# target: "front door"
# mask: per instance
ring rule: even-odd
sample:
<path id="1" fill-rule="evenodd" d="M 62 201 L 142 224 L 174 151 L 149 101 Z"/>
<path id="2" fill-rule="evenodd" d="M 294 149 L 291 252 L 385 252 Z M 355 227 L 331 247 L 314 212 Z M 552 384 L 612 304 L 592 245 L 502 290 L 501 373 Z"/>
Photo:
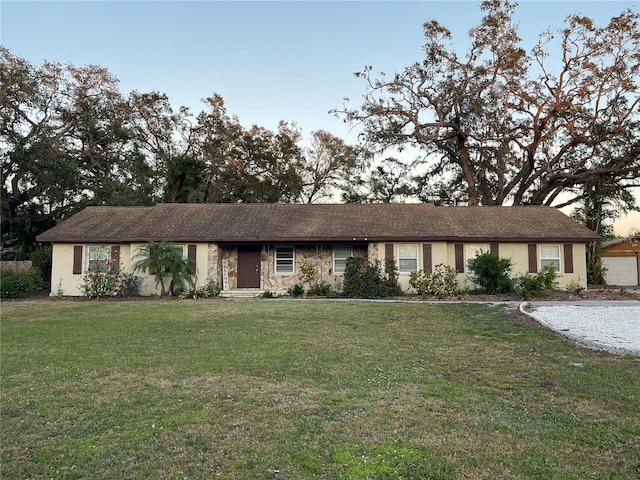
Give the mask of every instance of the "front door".
<path id="1" fill-rule="evenodd" d="M 260 247 L 238 247 L 238 267 L 237 288 L 260 288 L 260 264 L 261 254 Z"/>

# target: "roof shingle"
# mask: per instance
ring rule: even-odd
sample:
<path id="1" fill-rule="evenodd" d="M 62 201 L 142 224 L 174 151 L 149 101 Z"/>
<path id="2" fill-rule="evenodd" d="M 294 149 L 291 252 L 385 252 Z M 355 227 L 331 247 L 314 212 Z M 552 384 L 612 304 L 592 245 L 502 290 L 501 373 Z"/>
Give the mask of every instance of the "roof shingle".
<path id="1" fill-rule="evenodd" d="M 247 242 L 333 242 L 358 240 L 379 241 L 548 241 L 585 242 L 600 239 L 597 235 L 552 207 L 527 206 L 437 207 L 430 204 L 158 204 L 151 207 L 88 207 L 39 236 L 37 241 L 72 243 L 112 243 L 156 240 L 176 241 Z"/>

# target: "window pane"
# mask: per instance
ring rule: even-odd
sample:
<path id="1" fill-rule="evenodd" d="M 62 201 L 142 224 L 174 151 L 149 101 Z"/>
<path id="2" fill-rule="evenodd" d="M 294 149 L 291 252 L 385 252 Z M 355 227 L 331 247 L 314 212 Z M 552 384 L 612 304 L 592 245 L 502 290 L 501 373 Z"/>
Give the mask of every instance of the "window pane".
<path id="1" fill-rule="evenodd" d="M 398 254 L 399 258 L 406 257 L 411 257 L 416 258 L 417 256 L 417 244 L 399 244 L 398 247 Z"/>
<path id="2" fill-rule="evenodd" d="M 560 261 L 558 260 L 541 259 L 541 267 L 543 267 L 547 265 L 553 265 L 556 272 L 560 272 Z"/>
<path id="3" fill-rule="evenodd" d="M 410 272 L 417 271 L 418 267 L 418 244 L 398 244 L 397 251 L 398 249 L 398 270 L 401 272 Z"/>
<path id="4" fill-rule="evenodd" d="M 560 255 L 560 247 L 558 246 L 541 246 L 540 249 L 540 254 L 542 259 L 559 259 Z"/>
<path id="5" fill-rule="evenodd" d="M 546 245 L 540 247 L 540 262 L 541 268 L 547 265 L 553 265 L 555 270 L 559 272 L 560 270 L 560 246 L 552 245 Z"/>
<path id="6" fill-rule="evenodd" d="M 277 273 L 293 273 L 294 269 L 294 247 L 277 247 L 275 253 L 275 260 L 276 264 L 275 268 Z"/>
<path id="7" fill-rule="evenodd" d="M 398 262 L 398 267 L 400 271 L 410 272 L 415 271 L 417 271 L 417 259 L 404 259 L 400 258 Z"/>
<path id="8" fill-rule="evenodd" d="M 352 256 L 352 247 L 334 247 L 334 273 L 344 273 L 346 266 L 346 259 Z"/>
<path id="9" fill-rule="evenodd" d="M 88 252 L 88 271 L 92 273 L 94 272 L 98 272 L 102 273 L 107 272 L 109 255 L 110 255 L 110 247 L 89 247 Z"/>

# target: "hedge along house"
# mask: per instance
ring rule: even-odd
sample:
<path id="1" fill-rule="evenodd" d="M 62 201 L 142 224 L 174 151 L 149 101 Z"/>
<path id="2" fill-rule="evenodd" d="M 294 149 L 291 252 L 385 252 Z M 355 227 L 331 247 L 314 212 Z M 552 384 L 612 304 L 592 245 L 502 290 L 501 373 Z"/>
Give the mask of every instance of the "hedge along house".
<path id="1" fill-rule="evenodd" d="M 112 266 L 131 273 L 139 247 L 150 241 L 172 241 L 182 253 L 196 261 L 199 285 L 216 284 L 224 290 L 249 289 L 257 294 L 266 290 L 281 293 L 297 283 L 302 283 L 301 266 L 306 263 L 314 267 L 317 282 L 327 282 L 335 290 L 341 289 L 346 259 L 351 256 L 364 256 L 372 261 L 393 258 L 398 266 L 401 284 L 407 290 L 410 272 L 417 270 L 430 270 L 440 263 L 456 268 L 461 286 L 467 279 L 467 261 L 482 251 L 490 251 L 498 256 L 512 258 L 515 274 L 538 271 L 544 265 L 553 264 L 558 272 L 561 287 L 574 280 L 586 287 L 586 244 L 600 237 L 552 207 L 439 207 L 428 204 L 159 204 L 150 207 L 88 207 L 39 236 L 37 241 L 53 243 L 52 276 L 52 293 L 61 292 L 65 295 L 79 295 L 82 278 L 86 273 Z M 158 294 L 153 276 L 147 275 L 142 294 Z"/>

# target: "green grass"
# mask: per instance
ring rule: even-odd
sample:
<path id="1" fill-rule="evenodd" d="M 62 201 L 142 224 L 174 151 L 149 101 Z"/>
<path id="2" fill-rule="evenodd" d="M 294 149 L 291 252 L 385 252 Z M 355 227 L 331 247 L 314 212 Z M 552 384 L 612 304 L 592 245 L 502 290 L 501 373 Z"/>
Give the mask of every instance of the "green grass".
<path id="1" fill-rule="evenodd" d="M 640 363 L 632 357 L 620 357 L 581 348 L 537 326 L 509 308 L 484 305 L 307 301 L 47 301 L 2 303 L 1 330 L 1 479 L 131 478 L 330 479 L 637 479 L 640 475 Z"/>

